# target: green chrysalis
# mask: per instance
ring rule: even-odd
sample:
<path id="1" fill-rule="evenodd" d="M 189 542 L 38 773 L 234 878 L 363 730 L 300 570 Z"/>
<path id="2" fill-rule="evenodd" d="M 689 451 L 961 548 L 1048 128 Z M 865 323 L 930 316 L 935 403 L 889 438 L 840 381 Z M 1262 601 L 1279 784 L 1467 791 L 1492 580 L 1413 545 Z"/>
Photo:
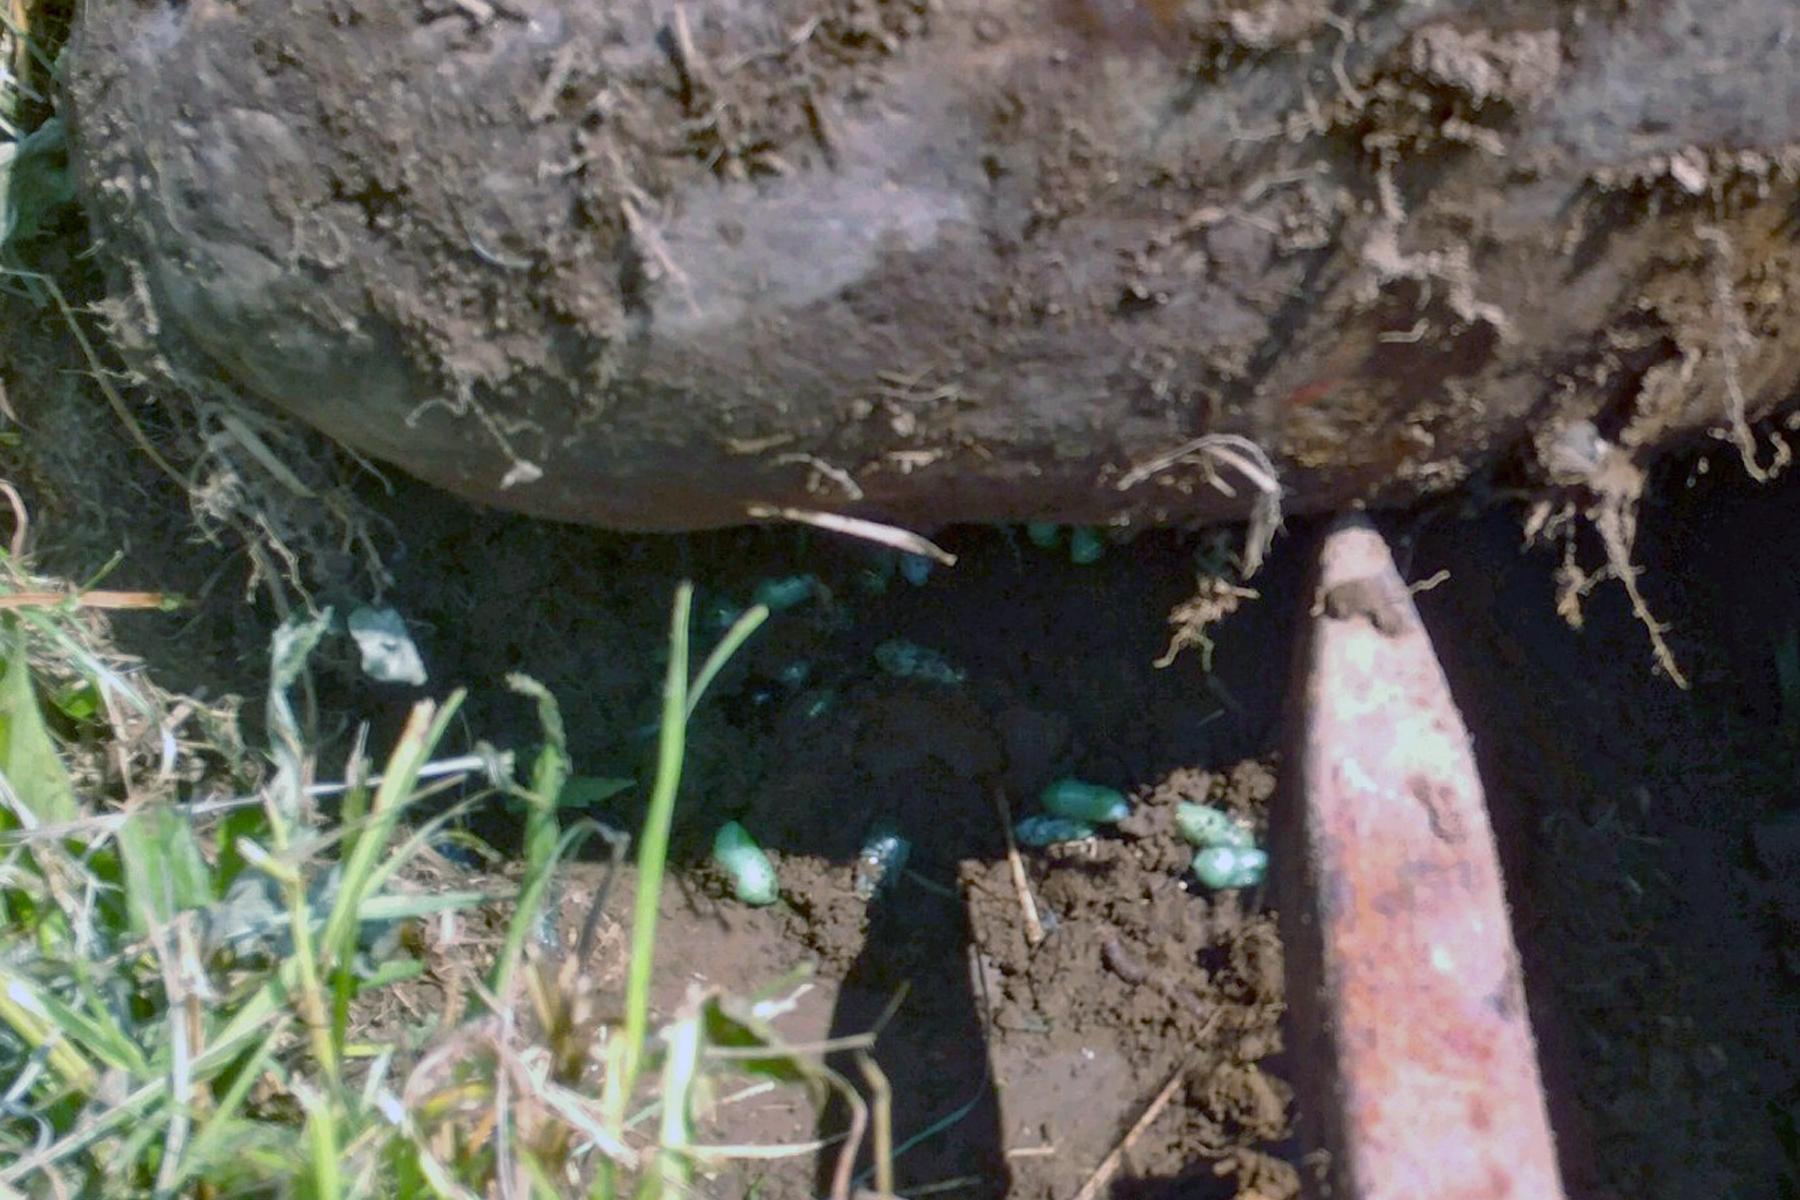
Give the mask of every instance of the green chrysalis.
<path id="1" fill-rule="evenodd" d="M 1208 805 L 1183 802 L 1177 806 L 1175 821 L 1177 829 L 1187 841 L 1200 848 L 1220 846 L 1244 849 L 1254 847 L 1254 837 L 1251 831 L 1226 812 Z"/>
<path id="2" fill-rule="evenodd" d="M 1112 824 L 1125 819 L 1130 813 L 1130 804 L 1122 794 L 1114 789 L 1065 778 L 1052 783 L 1041 794 L 1040 801 L 1046 812 L 1054 816 L 1100 824 Z"/>
<path id="3" fill-rule="evenodd" d="M 1098 561 L 1104 554 L 1106 547 L 1106 541 L 1098 530 L 1088 527 L 1077 527 L 1071 531 L 1069 549 L 1071 562 L 1077 565 L 1090 565 Z"/>
<path id="4" fill-rule="evenodd" d="M 1084 840 L 1094 835 L 1095 827 L 1087 822 L 1069 818 L 1037 814 L 1020 819 L 1014 826 L 1014 836 L 1017 842 L 1026 846 L 1039 848 L 1064 843 Z"/>
<path id="5" fill-rule="evenodd" d="M 1222 890 L 1252 887 L 1262 882 L 1266 873 L 1268 857 L 1265 851 L 1254 847 L 1212 846 L 1198 851 L 1193 860 L 1193 872 L 1202 884 L 1213 890 Z"/>
<path id="6" fill-rule="evenodd" d="M 764 906 L 775 902 L 779 895 L 777 875 L 771 861 L 743 826 L 735 821 L 729 821 L 720 827 L 715 837 L 713 848 L 713 860 L 731 882 L 734 896 L 741 902 L 754 906 Z"/>

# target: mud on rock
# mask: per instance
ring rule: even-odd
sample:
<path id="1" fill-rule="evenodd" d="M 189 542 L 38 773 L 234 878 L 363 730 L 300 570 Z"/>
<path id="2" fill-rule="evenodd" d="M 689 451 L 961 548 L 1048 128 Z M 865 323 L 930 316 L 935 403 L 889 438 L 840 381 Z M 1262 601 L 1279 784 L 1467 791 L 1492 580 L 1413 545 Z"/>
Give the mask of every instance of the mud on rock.
<path id="1" fill-rule="evenodd" d="M 640 5 L 247 3 L 165 6 L 98 0 L 86 6 L 68 73 L 78 174 L 113 274 L 116 328 L 140 364 L 206 393 L 272 402 L 355 447 L 471 497 L 525 511 L 624 528 L 690 528 L 742 522 L 762 504 L 855 512 L 901 520 L 1176 520 L 1244 517 L 1256 490 L 1204 455 L 1120 488 L 1134 467 L 1212 432 L 1245 436 L 1273 458 L 1293 511 L 1438 493 L 1530 449 L 1530 435 L 1584 419 L 1641 457 L 1703 429 L 1738 435 L 1799 379 L 1793 236 L 1800 86 L 1783 46 L 1783 0 L 1721 0 L 1697 17 L 1675 3 L 1341 4 L 1296 0 L 1130 4 L 1115 0 L 787 0 L 769 5 L 710 0 L 662 13 Z"/>

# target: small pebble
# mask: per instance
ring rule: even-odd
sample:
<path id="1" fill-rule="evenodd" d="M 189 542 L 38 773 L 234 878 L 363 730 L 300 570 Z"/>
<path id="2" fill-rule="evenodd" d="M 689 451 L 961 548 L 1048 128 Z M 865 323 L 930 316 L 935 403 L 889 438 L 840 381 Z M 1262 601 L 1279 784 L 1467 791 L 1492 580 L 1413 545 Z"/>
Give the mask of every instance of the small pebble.
<path id="1" fill-rule="evenodd" d="M 819 688 L 807 693 L 801 698 L 799 709 L 802 719 L 810 721 L 817 720 L 826 715 L 835 705 L 837 697 L 835 690 L 828 688 Z"/>
<path id="2" fill-rule="evenodd" d="M 801 689 L 810 677 L 812 670 L 811 661 L 804 659 L 796 659 L 783 664 L 775 673 L 775 680 L 784 687 L 793 690 Z"/>
<path id="3" fill-rule="evenodd" d="M 949 686 L 958 685 L 966 681 L 966 672 L 950 663 L 941 653 L 902 639 L 893 639 L 879 644 L 874 653 L 877 662 L 886 672 L 901 678 L 911 678 Z"/>
<path id="4" fill-rule="evenodd" d="M 815 576 L 808 574 L 762 580 L 755 591 L 752 602 L 766 606 L 773 614 L 796 607 L 812 598 L 819 590 L 819 581 Z"/>
<path id="5" fill-rule="evenodd" d="M 1101 956 L 1104 964 L 1124 982 L 1135 985 L 1144 982 L 1149 976 L 1148 968 L 1141 959 L 1126 948 L 1116 933 L 1110 933 L 1101 944 Z"/>
<path id="6" fill-rule="evenodd" d="M 890 826 L 877 825 L 863 843 L 855 864 L 853 876 L 855 893 L 860 900 L 870 900 L 897 883 L 910 855 L 911 843 Z"/>
<path id="7" fill-rule="evenodd" d="M 363 673 L 377 682 L 419 686 L 427 683 L 427 673 L 420 653 L 399 613 L 391 608 L 375 609 L 362 606 L 350 613 L 347 623 L 348 630 L 359 650 Z"/>

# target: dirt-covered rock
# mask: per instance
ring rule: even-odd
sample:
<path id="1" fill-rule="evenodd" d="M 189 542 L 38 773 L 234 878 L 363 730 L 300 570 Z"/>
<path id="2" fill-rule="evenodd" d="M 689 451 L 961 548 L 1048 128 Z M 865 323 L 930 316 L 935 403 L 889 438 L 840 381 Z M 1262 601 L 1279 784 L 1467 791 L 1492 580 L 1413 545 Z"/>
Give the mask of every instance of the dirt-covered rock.
<path id="1" fill-rule="evenodd" d="M 1800 55 L 1789 0 L 1515 0 L 689 0 L 240 1 L 88 0 L 67 75 L 80 183 L 114 272 L 118 337 L 136 357 L 195 386 L 258 395 L 356 447 L 471 497 L 550 516 L 640 529 L 729 525 L 764 504 L 845 511 L 926 524 L 956 519 L 1220 519 L 1244 515 L 1258 490 L 1240 469 L 1254 454 L 1145 470 L 1204 433 L 1238 434 L 1268 453 L 1295 510 L 1439 491 L 1580 419 L 1638 454 L 1703 428 L 1733 432 L 1792 393 L 1800 367 L 1795 211 L 1800 150 Z"/>

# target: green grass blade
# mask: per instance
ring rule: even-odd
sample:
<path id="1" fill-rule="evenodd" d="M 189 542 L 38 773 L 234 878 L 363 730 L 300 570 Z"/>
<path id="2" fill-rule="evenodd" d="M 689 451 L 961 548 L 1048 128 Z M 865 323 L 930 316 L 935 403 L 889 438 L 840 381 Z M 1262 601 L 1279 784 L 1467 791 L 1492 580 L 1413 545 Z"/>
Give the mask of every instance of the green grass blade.
<path id="1" fill-rule="evenodd" d="M 281 1029 L 271 1031 L 254 1050 L 187 1146 L 172 1185 L 177 1192 L 218 1154 L 224 1152 L 228 1140 L 234 1139 L 237 1129 L 237 1114 L 272 1055 Z"/>
<path id="2" fill-rule="evenodd" d="M 685 751 L 690 618 L 694 587 L 685 581 L 677 589 L 671 623 L 669 662 L 665 680 L 656 776 L 639 845 L 638 870 L 623 1027 L 619 1084 L 620 1106 L 633 1090 L 648 1031 L 649 997 L 661 893 L 674 807 L 683 768 Z"/>
<path id="3" fill-rule="evenodd" d="M 121 826 L 117 838 L 133 932 L 142 937 L 153 927 L 167 922 L 176 912 L 203 907 L 217 897 L 213 879 L 192 829 L 184 818 L 165 804 L 150 803 L 137 808 Z"/>
<path id="4" fill-rule="evenodd" d="M 647 1200 L 663 1197 L 684 1198 L 689 1192 L 693 1175 L 691 1157 L 693 1096 L 697 1081 L 703 1041 L 701 1017 L 696 1014 L 674 1024 L 665 1031 L 667 1045 L 662 1084 L 662 1112 L 659 1134 L 658 1159 L 654 1170 L 645 1176 Z"/>
<path id="5" fill-rule="evenodd" d="M 730 659 L 770 616 L 770 611 L 765 605 L 755 605 L 744 613 L 732 626 L 707 658 L 689 690 L 685 711 L 687 717 L 691 718 L 708 689 Z"/>
<path id="6" fill-rule="evenodd" d="M 404 806 L 417 786 L 419 772 L 447 731 L 450 722 L 465 695 L 460 690 L 452 694 L 436 712 L 431 702 L 425 700 L 414 707 L 399 741 L 389 759 L 371 805 L 370 818 L 344 868 L 341 883 L 321 941 L 322 950 L 335 961 L 347 960 L 352 948 L 357 915 Z"/>
<path id="7" fill-rule="evenodd" d="M 343 1036 L 335 1030 L 326 1004 L 314 939 L 313 917 L 304 884 L 297 877 L 283 882 L 289 901 L 289 919 L 292 942 L 291 960 L 296 968 L 296 998 L 309 1033 L 314 1057 L 335 1093 L 340 1086 L 339 1061 Z"/>
<path id="8" fill-rule="evenodd" d="M 201 1057 L 201 1062 L 214 1055 L 223 1054 L 228 1058 L 243 1048 L 270 1018 L 286 1010 L 298 977 L 296 966 L 292 958 L 287 958 L 271 977 L 259 985 L 252 994 L 239 1005 L 221 1030 L 211 1036 L 206 1054 Z"/>
<path id="9" fill-rule="evenodd" d="M 379 896 L 387 883 L 398 870 L 410 862 L 438 837 L 443 828 L 473 808 L 478 797 L 471 797 L 460 801 L 415 829 L 411 835 L 394 849 L 370 878 L 366 891 L 373 896 Z"/>
<path id="10" fill-rule="evenodd" d="M 370 990 L 386 987 L 424 975 L 425 964 L 417 959 L 400 959 L 381 963 L 375 966 L 369 975 L 360 980 L 360 990 Z"/>
<path id="11" fill-rule="evenodd" d="M 0 679 L 0 773 L 9 785 L 15 802 L 24 810 L 18 818 L 28 825 L 58 824 L 75 820 L 79 813 L 73 789 L 45 723 L 32 683 L 25 637 L 10 621 L 5 623 L 5 674 Z"/>
<path id="12" fill-rule="evenodd" d="M 99 1018 L 74 1008 L 52 993 L 38 993 L 36 998 L 50 1018 L 69 1040 L 106 1065 L 136 1075 L 147 1073 L 150 1068 L 148 1062 L 137 1044 L 110 1013 L 101 1007 Z"/>
<path id="13" fill-rule="evenodd" d="M 558 705 L 550 692 L 535 680 L 519 673 L 507 677 L 512 690 L 536 699 L 546 742 L 534 765 L 531 786 L 521 796 L 527 808 L 524 854 L 524 869 L 519 898 L 489 982 L 491 994 L 504 1004 L 527 937 L 538 921 L 553 878 L 558 858 L 558 802 L 570 774 L 565 728 Z"/>
<path id="14" fill-rule="evenodd" d="M 238 1056 L 259 1032 L 271 1036 L 284 1034 L 294 1018 L 285 1001 L 295 985 L 297 972 L 290 958 L 239 1007 L 222 1032 L 210 1038 L 206 1050 L 190 1066 L 194 1080 L 208 1081 Z M 37 1170 L 51 1166 L 152 1111 L 168 1092 L 167 1075 L 150 1080 L 109 1110 L 50 1145 L 0 1169 L 0 1184 L 10 1184 Z"/>
<path id="15" fill-rule="evenodd" d="M 73 636 L 46 611 L 35 609 L 26 609 L 19 612 L 19 618 L 55 644 L 59 652 L 67 656 L 96 687 L 108 691 L 130 706 L 142 716 L 155 717 L 156 709 L 138 689 L 105 663 L 90 649 Z"/>
<path id="16" fill-rule="evenodd" d="M 301 1096 L 306 1112 L 306 1143 L 312 1167 L 313 1193 L 314 1200 L 342 1200 L 342 1187 L 336 1121 L 329 1098 L 313 1093 Z"/>
<path id="17" fill-rule="evenodd" d="M 494 897 L 488 892 L 469 890 L 413 895 L 375 895 L 365 900 L 359 910 L 358 919 L 363 922 L 391 922 L 419 919 L 449 911 L 459 911 L 475 907 Z"/>
<path id="18" fill-rule="evenodd" d="M 36 988 L 22 976 L 0 967 L 0 1021 L 11 1028 L 17 1037 L 33 1050 L 47 1047 L 48 1064 L 65 1084 L 84 1095 L 92 1094 L 99 1082 L 98 1071 L 75 1046 L 65 1030 L 59 1026 Z"/>

